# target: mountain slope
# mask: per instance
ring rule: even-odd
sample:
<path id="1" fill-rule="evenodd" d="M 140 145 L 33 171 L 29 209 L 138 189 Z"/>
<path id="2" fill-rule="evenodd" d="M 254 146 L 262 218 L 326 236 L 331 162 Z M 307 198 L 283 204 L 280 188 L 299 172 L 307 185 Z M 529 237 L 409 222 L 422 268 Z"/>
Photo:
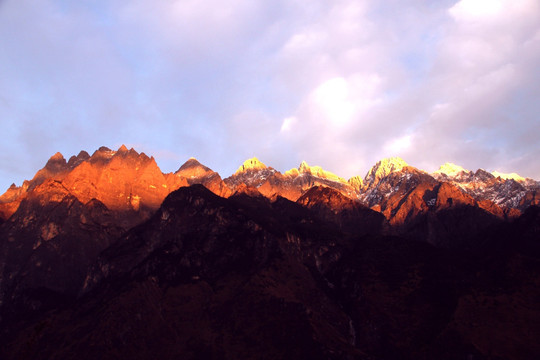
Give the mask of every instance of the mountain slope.
<path id="1" fill-rule="evenodd" d="M 96 358 L 115 358 L 119 352 L 123 357 L 146 358 L 158 356 L 165 359 L 180 356 L 187 359 L 220 357 L 225 358 L 265 359 L 303 357 L 318 359 L 357 357 L 362 353 L 350 345 L 349 318 L 325 293 L 307 265 L 292 256 L 290 239 L 296 237 L 279 229 L 266 229 L 238 202 L 217 197 L 202 186 L 195 185 L 175 191 L 166 199 L 161 208 L 147 223 L 135 228 L 104 252 L 88 276 L 86 295 L 75 308 L 67 308 L 45 322 L 29 349 L 24 339 L 24 331 L 10 343 L 11 354 L 16 357 L 49 358 Z M 59 335 L 64 346 L 53 345 Z M 64 333 L 62 329 L 74 329 Z M 112 339 L 114 346 L 107 345 Z M 82 341 L 78 334 L 84 333 Z"/>
<path id="2" fill-rule="evenodd" d="M 15 323 L 4 329 L 0 342 L 1 356 L 7 359 L 129 358 L 148 359 L 157 357 L 167 359 L 234 358 L 257 359 L 291 358 L 338 359 L 453 359 L 457 358 L 510 359 L 534 358 L 540 354 L 532 335 L 540 318 L 534 299 L 539 295 L 540 255 L 536 232 L 540 227 L 538 209 L 533 208 L 513 223 L 500 223 L 477 234 L 483 242 L 473 252 L 440 248 L 412 239 L 363 233 L 360 237 L 344 233 L 333 219 L 325 220 L 324 212 L 341 202 L 351 209 L 357 207 L 338 192 L 327 188 L 315 188 L 302 199 L 308 207 L 278 197 L 273 203 L 263 197 L 239 193 L 227 199 L 219 197 L 199 184 L 172 192 L 156 213 L 146 222 L 132 229 L 104 251 L 88 272 L 84 295 L 69 306 L 57 306 L 54 312 L 44 313 L 26 323 Z M 441 202 L 446 190 L 439 189 Z M 502 314 L 512 314 L 512 322 Z M 497 343 L 489 342 L 491 337 L 499 339 Z"/>
<path id="3" fill-rule="evenodd" d="M 489 173 L 482 169 L 480 169 L 475 172 L 467 170 L 459 166 L 449 163 L 447 163 L 432 175 L 440 181 L 450 182 L 479 201 L 490 201 L 501 207 L 509 209 L 517 209 L 522 211 L 530 204 L 524 205 L 522 200 L 539 189 L 539 184 L 535 180 L 523 178 L 516 174 L 502 174 L 497 172 Z M 516 217 L 516 212 L 509 214 Z"/>

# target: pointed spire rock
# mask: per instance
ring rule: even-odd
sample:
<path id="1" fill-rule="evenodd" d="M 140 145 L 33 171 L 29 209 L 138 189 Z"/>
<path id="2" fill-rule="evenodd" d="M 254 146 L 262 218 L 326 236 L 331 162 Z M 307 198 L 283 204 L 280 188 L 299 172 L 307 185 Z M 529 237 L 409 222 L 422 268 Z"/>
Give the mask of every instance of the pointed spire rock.
<path id="1" fill-rule="evenodd" d="M 110 159 L 116 152 L 108 148 L 109 147 L 102 146 L 97 150 L 93 153 L 90 160 L 93 161 L 101 161 Z"/>
<path id="2" fill-rule="evenodd" d="M 306 161 L 302 161 L 298 168 L 299 172 L 309 172 L 310 168 Z"/>
<path id="3" fill-rule="evenodd" d="M 57 161 L 60 160 L 64 160 L 64 159 L 63 155 L 59 152 L 58 152 L 54 154 L 49 160 Z"/>
<path id="4" fill-rule="evenodd" d="M 79 152 L 80 153 L 76 156 L 71 156 L 68 162 L 68 167 L 73 168 L 77 166 L 90 158 L 90 155 L 85 151 L 83 150 Z"/>
<path id="5" fill-rule="evenodd" d="M 363 180 L 361 176 L 354 176 L 349 179 L 348 182 L 352 187 L 358 191 L 362 188 L 363 184 Z"/>
<path id="6" fill-rule="evenodd" d="M 87 151 L 82 150 L 82 152 L 81 150 L 77 156 L 77 158 L 81 159 L 82 160 L 86 160 L 91 157 L 90 156 Z"/>
<path id="7" fill-rule="evenodd" d="M 128 150 L 127 148 L 123 143 L 120 148 L 116 151 L 120 153 L 121 152 L 127 152 Z"/>
<path id="8" fill-rule="evenodd" d="M 189 169 L 198 168 L 202 168 L 206 171 L 209 171 L 210 169 L 200 163 L 196 158 L 192 157 L 191 157 L 174 173 L 176 174 L 180 174 L 185 172 L 189 170 Z"/>
<path id="9" fill-rule="evenodd" d="M 63 167 L 67 164 L 65 159 L 61 153 L 59 152 L 58 152 L 52 156 L 48 161 L 45 166 L 45 168 L 53 170 L 58 170 Z"/>
<path id="10" fill-rule="evenodd" d="M 235 173 L 235 174 L 239 174 L 246 171 L 251 170 L 259 170 L 266 169 L 267 167 L 264 163 L 260 162 L 256 157 L 254 157 L 245 161 L 238 169 Z"/>
<path id="11" fill-rule="evenodd" d="M 177 176 L 186 178 L 190 181 L 194 179 L 199 179 L 216 174 L 213 170 L 203 165 L 196 159 L 192 157 L 185 162 L 174 174 Z"/>

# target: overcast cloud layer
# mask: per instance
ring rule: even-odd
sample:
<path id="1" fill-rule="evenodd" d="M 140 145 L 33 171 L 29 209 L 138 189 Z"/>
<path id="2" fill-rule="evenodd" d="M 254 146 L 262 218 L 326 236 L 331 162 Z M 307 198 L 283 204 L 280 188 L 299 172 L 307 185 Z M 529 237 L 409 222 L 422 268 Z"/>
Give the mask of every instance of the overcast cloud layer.
<path id="1" fill-rule="evenodd" d="M 0 145 L 0 193 L 10 184 L 30 177 L 58 150 L 68 157 L 82 150 L 92 151 L 103 145 L 116 148 L 123 144 L 154 156 L 164 172 L 175 171 L 190 155 L 227 177 L 246 159 L 253 156 L 283 172 L 304 160 L 346 177 L 365 174 L 369 167 L 383 157 L 400 156 L 412 165 L 432 172 L 447 160 L 471 169 L 497 170 L 540 179 L 540 2 L 536 0 L 463 0 L 459 1 L 391 0 L 284 0 L 123 0 L 101 1 L 27 0 L 0 0 L 0 123 L 3 136 Z"/>

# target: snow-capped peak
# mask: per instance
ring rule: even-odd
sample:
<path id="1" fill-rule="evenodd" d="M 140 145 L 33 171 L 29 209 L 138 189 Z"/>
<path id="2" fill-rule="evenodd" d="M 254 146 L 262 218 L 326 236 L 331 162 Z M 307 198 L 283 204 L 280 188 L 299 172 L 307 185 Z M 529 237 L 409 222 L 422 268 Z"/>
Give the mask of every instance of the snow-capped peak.
<path id="1" fill-rule="evenodd" d="M 376 183 L 382 178 L 388 175 L 393 172 L 401 170 L 409 165 L 402 159 L 398 157 L 392 157 L 383 159 L 376 163 L 369 171 L 365 178 L 365 183 Z"/>
<path id="2" fill-rule="evenodd" d="M 320 178 L 338 182 L 346 182 L 346 180 L 333 173 L 330 172 L 323 169 L 319 166 L 310 166 L 304 161 L 303 160 L 298 169 L 299 173 L 306 173 Z"/>
<path id="3" fill-rule="evenodd" d="M 254 157 L 245 161 L 238 169 L 235 174 L 239 174 L 248 170 L 259 170 L 266 169 L 267 167 L 264 163 L 260 162 L 256 157 Z"/>
<path id="4" fill-rule="evenodd" d="M 525 182 L 526 179 L 514 172 L 512 173 L 502 173 L 497 171 L 493 171 L 491 174 L 496 177 L 500 177 L 502 179 L 506 180 L 510 179 L 514 180 L 518 182 Z"/>
<path id="5" fill-rule="evenodd" d="M 346 183 L 346 180 L 333 173 L 330 172 L 323 169 L 319 166 L 309 166 L 306 161 L 302 161 L 298 168 L 294 168 L 289 170 L 284 173 L 285 176 L 296 177 L 302 174 L 307 174 L 323 179 L 331 180 L 332 181 Z"/>
<path id="6" fill-rule="evenodd" d="M 439 169 L 432 174 L 435 174 L 440 175 L 442 174 L 446 175 L 450 177 L 454 177 L 463 172 L 467 173 L 471 172 L 467 170 L 460 166 L 450 162 L 448 162 L 442 165 L 441 165 Z"/>

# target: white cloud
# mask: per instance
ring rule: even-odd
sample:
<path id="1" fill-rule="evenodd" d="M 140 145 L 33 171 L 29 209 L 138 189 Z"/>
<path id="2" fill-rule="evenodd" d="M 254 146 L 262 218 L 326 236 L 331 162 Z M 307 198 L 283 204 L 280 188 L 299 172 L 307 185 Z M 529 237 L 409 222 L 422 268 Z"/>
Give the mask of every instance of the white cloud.
<path id="1" fill-rule="evenodd" d="M 337 77 L 326 81 L 320 85 L 313 91 L 312 98 L 313 104 L 316 112 L 321 112 L 327 121 L 338 126 L 346 124 L 350 121 L 354 111 L 354 106 L 349 97 L 348 83 L 343 77 Z"/>
<path id="2" fill-rule="evenodd" d="M 469 22 L 508 22 L 515 18 L 519 17 L 523 20 L 539 10 L 540 4 L 535 0 L 461 0 L 449 9 L 449 12 L 454 19 L 458 21 Z"/>
<path id="3" fill-rule="evenodd" d="M 386 156 L 397 156 L 401 155 L 404 151 L 409 149 L 411 146 L 411 142 L 412 138 L 409 134 L 404 136 L 387 141 L 384 147 L 385 152 L 389 155 Z"/>
<path id="4" fill-rule="evenodd" d="M 508 5 L 508 2 L 504 0 L 462 0 L 449 9 L 451 15 L 458 20 L 475 20 L 479 19 L 482 20 L 500 16 L 504 10 L 505 6 L 503 5 Z M 515 3 L 517 1 L 513 0 L 511 1 Z"/>
<path id="5" fill-rule="evenodd" d="M 282 123 L 280 130 L 283 133 L 288 133 L 297 121 L 297 118 L 293 116 L 291 116 L 286 118 L 285 118 Z"/>

